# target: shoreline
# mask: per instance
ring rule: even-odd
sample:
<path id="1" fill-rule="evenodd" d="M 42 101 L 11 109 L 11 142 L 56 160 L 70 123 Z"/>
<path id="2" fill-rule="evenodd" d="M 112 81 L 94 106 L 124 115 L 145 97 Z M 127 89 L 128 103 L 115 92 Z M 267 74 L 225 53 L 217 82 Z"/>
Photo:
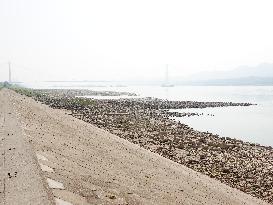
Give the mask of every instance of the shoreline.
<path id="1" fill-rule="evenodd" d="M 268 202 L 273 202 L 272 192 L 273 182 L 273 164 L 272 160 L 273 154 L 273 149 L 269 146 L 264 146 L 257 144 L 229 138 L 225 138 L 206 132 L 200 132 L 195 130 L 184 124 L 169 119 L 170 114 L 162 112 L 162 109 L 167 109 L 195 106 L 205 107 L 238 106 L 249 106 L 252 104 L 246 103 L 227 103 L 213 102 L 169 101 L 156 100 L 151 98 L 144 100 L 106 100 L 84 99 L 78 99 L 66 93 L 56 93 L 63 90 L 51 90 L 55 95 L 49 92 L 44 93 L 40 90 L 36 90 L 29 95 L 35 99 L 54 108 L 70 110 L 73 116 L 95 125 L 121 137 L 142 147 L 188 167 L 218 180 L 230 186 L 262 199 Z M 22 90 L 16 90 L 22 94 L 27 94 Z"/>
<path id="2" fill-rule="evenodd" d="M 16 93 L 10 90 L 5 89 L 0 91 L 3 96 L 0 100 L 7 99 L 7 104 L 16 113 L 17 117 L 21 124 L 20 128 L 25 134 L 27 141 L 36 155 L 39 163 L 41 163 L 41 174 L 47 184 L 49 179 L 63 185 L 61 190 L 48 184 L 50 195 L 61 201 L 73 204 L 114 204 L 131 205 L 135 204 L 142 205 L 188 204 L 193 205 L 211 204 L 218 205 L 242 205 L 246 204 L 257 205 L 267 205 L 269 204 L 259 199 L 235 189 L 209 177 L 150 151 L 86 122 L 75 118 L 66 110 L 54 109 L 31 98 Z"/>

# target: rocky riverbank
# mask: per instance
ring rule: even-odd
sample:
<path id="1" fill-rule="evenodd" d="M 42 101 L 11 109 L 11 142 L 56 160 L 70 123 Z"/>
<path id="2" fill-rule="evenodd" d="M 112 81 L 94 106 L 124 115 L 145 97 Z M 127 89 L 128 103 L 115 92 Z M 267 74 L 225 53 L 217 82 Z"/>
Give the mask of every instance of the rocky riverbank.
<path id="1" fill-rule="evenodd" d="M 246 103 L 215 102 L 168 101 L 150 98 L 140 99 L 100 100 L 77 98 L 74 97 L 80 95 L 78 91 L 52 90 L 34 90 L 16 89 L 17 92 L 33 97 L 36 100 L 46 104 L 54 108 L 70 110 L 72 115 L 106 130 L 165 157 L 198 171 L 240 190 L 271 203 L 273 202 L 273 148 L 229 138 L 224 138 L 210 133 L 197 131 L 184 124 L 169 119 L 170 116 L 181 115 L 167 110 L 172 109 L 213 107 L 234 106 L 249 106 L 252 104 Z"/>

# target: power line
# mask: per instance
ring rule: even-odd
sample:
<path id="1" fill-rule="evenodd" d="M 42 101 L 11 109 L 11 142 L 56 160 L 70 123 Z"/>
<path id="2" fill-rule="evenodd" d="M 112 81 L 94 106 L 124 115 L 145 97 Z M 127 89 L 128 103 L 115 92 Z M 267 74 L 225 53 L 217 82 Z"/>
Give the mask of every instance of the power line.
<path id="1" fill-rule="evenodd" d="M 9 68 L 9 83 L 13 82 L 11 80 L 11 64 L 12 63 L 8 62 Z"/>

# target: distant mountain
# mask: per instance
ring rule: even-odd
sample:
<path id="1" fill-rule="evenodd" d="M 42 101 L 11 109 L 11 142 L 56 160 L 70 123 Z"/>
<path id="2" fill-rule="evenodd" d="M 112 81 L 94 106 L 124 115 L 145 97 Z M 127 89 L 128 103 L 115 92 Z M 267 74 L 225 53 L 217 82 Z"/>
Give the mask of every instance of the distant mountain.
<path id="1" fill-rule="evenodd" d="M 255 77 L 273 77 L 273 64 L 265 63 L 254 66 L 253 67 L 247 66 L 241 66 L 235 69 L 226 71 L 216 71 L 202 72 L 192 76 L 194 78 L 198 78 L 215 79 L 219 79 L 236 78 Z"/>
<path id="2" fill-rule="evenodd" d="M 192 76 L 187 79 L 173 79 L 175 84 L 200 85 L 273 85 L 273 64 L 265 63 L 252 67 L 248 66 L 241 66 L 235 69 L 227 71 L 216 71 L 202 72 Z"/>
<path id="3" fill-rule="evenodd" d="M 219 79 L 201 80 L 189 80 L 181 81 L 174 83 L 177 85 L 206 85 L 217 86 L 215 85 L 222 86 L 242 85 L 265 86 L 269 86 L 273 85 L 273 77 L 268 78 L 254 77 L 248 77 L 244 78 L 237 78 L 223 79 Z"/>

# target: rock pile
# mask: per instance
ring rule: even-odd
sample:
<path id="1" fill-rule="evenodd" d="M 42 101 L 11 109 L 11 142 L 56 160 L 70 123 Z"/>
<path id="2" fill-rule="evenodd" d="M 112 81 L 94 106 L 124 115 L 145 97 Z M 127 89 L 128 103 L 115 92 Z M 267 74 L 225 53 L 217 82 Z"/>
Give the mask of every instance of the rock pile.
<path id="1" fill-rule="evenodd" d="M 248 106 L 252 105 L 248 103 L 214 102 L 169 101 L 150 98 L 140 99 L 100 100 L 78 98 L 72 97 L 79 94 L 74 91 L 65 92 L 60 90 L 51 90 L 50 93 L 42 91 L 34 91 L 32 97 L 54 108 L 71 110 L 73 116 L 95 125 L 132 142 L 172 160 L 209 176 L 240 190 L 271 203 L 273 202 L 273 148 L 230 138 L 225 138 L 206 132 L 201 132 L 194 130 L 188 126 L 170 119 L 169 116 L 181 115 L 173 112 L 169 112 L 168 109 L 194 108 L 233 106 Z M 180 114 L 186 116 L 189 114 Z M 67 94 L 68 93 L 73 93 L 73 95 Z"/>

